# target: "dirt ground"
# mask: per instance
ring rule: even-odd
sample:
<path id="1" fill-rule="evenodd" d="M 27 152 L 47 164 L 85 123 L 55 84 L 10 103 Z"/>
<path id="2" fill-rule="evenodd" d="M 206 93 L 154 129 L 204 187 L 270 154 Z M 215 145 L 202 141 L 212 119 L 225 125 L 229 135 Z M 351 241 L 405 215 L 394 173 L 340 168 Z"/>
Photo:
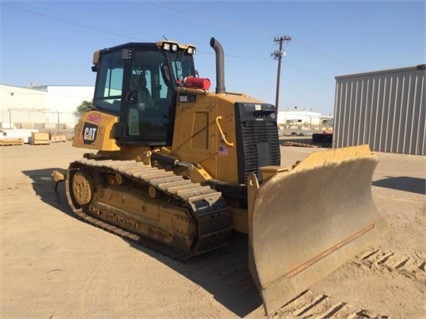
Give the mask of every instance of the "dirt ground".
<path id="1" fill-rule="evenodd" d="M 63 194 L 63 185 L 59 189 L 62 194 L 58 198 L 51 189 L 50 173 L 53 169 L 66 168 L 69 162 L 80 157 L 85 151 L 72 148 L 70 142 L 33 146 L 29 145 L 0 147 L 1 162 L 0 209 L 1 262 L 0 267 L 0 318 L 35 318 L 39 319 L 96 318 L 265 318 L 261 300 L 247 268 L 247 236 L 233 235 L 230 245 L 220 251 L 187 264 L 163 256 L 80 221 L 73 217 Z M 380 162 L 374 174 L 372 191 L 374 202 L 391 227 L 381 240 L 345 264 L 332 274 L 311 287 L 270 317 L 279 318 L 426 318 L 426 303 L 425 190 L 426 164 L 425 157 L 379 153 Z M 298 147 L 282 147 L 283 164 L 287 165 L 318 149 Z"/>

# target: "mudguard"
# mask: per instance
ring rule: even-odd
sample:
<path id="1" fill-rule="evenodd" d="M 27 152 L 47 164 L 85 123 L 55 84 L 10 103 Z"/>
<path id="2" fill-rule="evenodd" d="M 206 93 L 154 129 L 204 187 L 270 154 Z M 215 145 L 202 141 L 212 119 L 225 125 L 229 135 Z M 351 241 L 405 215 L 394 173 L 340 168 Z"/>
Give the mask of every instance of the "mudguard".
<path id="1" fill-rule="evenodd" d="M 292 169 L 276 169 L 273 175 L 260 185 L 255 175 L 251 175 L 248 182 L 249 216 L 249 268 L 262 297 L 266 313 L 271 314 L 302 292 L 377 240 L 387 227 L 385 220 L 381 217 L 372 200 L 371 187 L 372 176 L 378 161 L 377 155 L 371 153 L 368 145 L 364 145 L 313 153 Z"/>

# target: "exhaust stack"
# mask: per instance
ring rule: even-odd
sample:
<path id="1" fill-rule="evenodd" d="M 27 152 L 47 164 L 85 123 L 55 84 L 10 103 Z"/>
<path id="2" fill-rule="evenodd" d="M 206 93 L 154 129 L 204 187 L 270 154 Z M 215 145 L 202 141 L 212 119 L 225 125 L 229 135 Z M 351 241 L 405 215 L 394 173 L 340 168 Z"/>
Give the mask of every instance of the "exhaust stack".
<path id="1" fill-rule="evenodd" d="M 210 41 L 210 43 L 211 47 L 215 50 L 216 56 L 216 93 L 225 93 L 224 74 L 224 52 L 222 47 L 220 43 L 213 37 L 212 37 Z"/>

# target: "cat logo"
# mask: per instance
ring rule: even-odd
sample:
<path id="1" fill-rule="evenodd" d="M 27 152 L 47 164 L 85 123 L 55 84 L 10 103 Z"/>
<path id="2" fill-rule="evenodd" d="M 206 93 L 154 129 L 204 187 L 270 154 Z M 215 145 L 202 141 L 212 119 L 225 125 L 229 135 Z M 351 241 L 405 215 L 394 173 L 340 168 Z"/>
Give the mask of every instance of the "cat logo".
<path id="1" fill-rule="evenodd" d="M 83 138 L 84 144 L 93 144 L 96 139 L 96 135 L 98 130 L 98 126 L 92 124 L 86 123 L 84 125 L 82 135 L 83 133 Z"/>

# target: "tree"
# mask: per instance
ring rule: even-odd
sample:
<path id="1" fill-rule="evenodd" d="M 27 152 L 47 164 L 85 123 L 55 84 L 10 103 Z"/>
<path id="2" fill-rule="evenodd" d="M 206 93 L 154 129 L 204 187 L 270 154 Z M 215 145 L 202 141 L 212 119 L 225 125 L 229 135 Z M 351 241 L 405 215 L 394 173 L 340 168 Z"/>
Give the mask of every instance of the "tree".
<path id="1" fill-rule="evenodd" d="M 92 103 L 93 102 L 89 101 L 84 100 L 77 108 L 77 109 L 74 113 L 74 114 L 76 117 L 80 117 L 81 115 L 85 113 L 91 109 Z"/>

